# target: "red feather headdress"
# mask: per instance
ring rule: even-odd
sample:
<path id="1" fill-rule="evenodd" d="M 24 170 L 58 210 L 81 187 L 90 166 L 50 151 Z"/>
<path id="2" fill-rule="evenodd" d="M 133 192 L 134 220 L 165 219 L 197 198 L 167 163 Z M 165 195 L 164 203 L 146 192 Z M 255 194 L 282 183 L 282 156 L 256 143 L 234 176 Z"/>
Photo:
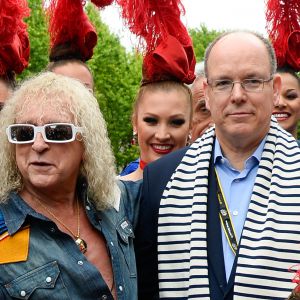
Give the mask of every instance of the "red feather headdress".
<path id="1" fill-rule="evenodd" d="M 86 61 L 92 57 L 94 48 L 97 42 L 97 32 L 85 13 L 83 7 L 85 1 L 79 0 L 51 0 L 51 2 L 47 12 L 49 19 L 50 47 L 51 49 L 50 60 L 55 60 L 75 58 Z M 66 49 L 65 53 L 62 51 L 61 57 L 52 57 L 52 53 L 61 48 Z M 96 1 L 100 6 L 100 2 L 110 2 L 108 1 Z"/>
<path id="2" fill-rule="evenodd" d="M 22 19 L 29 16 L 30 11 L 26 0 L 0 0 L 0 76 L 5 76 L 9 73 L 21 73 L 28 65 L 30 50 L 29 39 L 27 29 L 27 25 Z"/>
<path id="3" fill-rule="evenodd" d="M 180 19 L 181 12 L 184 12 L 184 8 L 180 0 L 116 0 L 122 9 L 122 15 L 129 27 L 129 29 L 146 43 L 143 70 L 143 80 L 147 82 L 166 80 L 174 80 L 186 83 L 192 83 L 195 77 L 194 73 L 195 65 L 195 57 L 191 39 L 185 27 Z"/>
<path id="4" fill-rule="evenodd" d="M 97 7 L 102 8 L 106 6 L 110 6 L 108 5 L 112 4 L 113 0 L 91 0 L 91 2 L 95 4 Z"/>
<path id="5" fill-rule="evenodd" d="M 278 66 L 280 67 L 288 65 L 296 71 L 300 70 L 300 0 L 268 0 L 266 4 L 266 17 L 268 33 L 274 47 L 277 59 Z"/>

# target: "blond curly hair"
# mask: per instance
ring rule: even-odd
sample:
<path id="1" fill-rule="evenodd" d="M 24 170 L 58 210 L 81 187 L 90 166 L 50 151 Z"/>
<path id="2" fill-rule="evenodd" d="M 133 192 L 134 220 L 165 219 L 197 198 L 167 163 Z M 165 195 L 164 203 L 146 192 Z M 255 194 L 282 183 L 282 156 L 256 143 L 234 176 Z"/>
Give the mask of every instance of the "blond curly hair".
<path id="1" fill-rule="evenodd" d="M 49 106 L 54 107 L 57 114 L 63 114 L 70 111 L 74 118 L 74 124 L 83 128 L 82 138 L 82 142 L 84 146 L 84 157 L 81 164 L 80 175 L 86 177 L 88 184 L 88 195 L 98 209 L 102 210 L 112 206 L 117 199 L 114 199 L 117 190 L 115 162 L 109 138 L 108 139 L 106 124 L 96 99 L 79 81 L 60 75 L 55 74 L 51 72 L 46 72 L 25 81 L 13 94 L 11 98 L 7 100 L 4 108 L 0 114 L 0 176 L 1 180 L 0 189 L 0 202 L 5 202 L 9 193 L 13 191 L 20 192 L 24 184 L 16 163 L 15 154 L 15 145 L 9 143 L 6 134 L 6 129 L 10 124 L 14 124 L 16 119 L 19 115 L 30 114 L 30 108 L 27 104 L 33 101 L 39 104 L 46 110 Z"/>

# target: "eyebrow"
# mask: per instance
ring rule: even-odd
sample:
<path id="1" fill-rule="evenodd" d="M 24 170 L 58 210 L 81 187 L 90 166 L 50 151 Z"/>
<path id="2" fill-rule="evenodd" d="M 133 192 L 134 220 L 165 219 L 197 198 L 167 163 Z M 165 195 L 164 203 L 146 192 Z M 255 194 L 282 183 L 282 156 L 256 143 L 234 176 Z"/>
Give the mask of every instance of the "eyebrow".
<path id="1" fill-rule="evenodd" d="M 197 100 L 196 105 L 197 106 L 206 106 L 205 99 L 203 98 L 201 98 Z"/>
<path id="2" fill-rule="evenodd" d="M 264 78 L 270 74 L 266 75 L 259 74 L 256 72 L 251 72 L 249 73 L 245 73 L 244 75 L 240 76 L 240 78 L 238 79 L 245 80 L 243 79 L 260 78 Z M 228 76 L 227 74 L 225 75 L 221 75 L 214 78 L 211 78 L 211 80 L 233 80 L 232 77 L 233 76 Z"/>

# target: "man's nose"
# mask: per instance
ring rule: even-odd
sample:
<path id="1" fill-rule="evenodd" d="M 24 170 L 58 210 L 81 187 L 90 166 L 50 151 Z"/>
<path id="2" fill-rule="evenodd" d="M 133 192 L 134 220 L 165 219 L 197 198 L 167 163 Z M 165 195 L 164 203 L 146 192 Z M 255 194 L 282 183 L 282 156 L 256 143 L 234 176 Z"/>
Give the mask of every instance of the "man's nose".
<path id="1" fill-rule="evenodd" d="M 46 143 L 41 133 L 39 132 L 38 132 L 34 141 L 32 145 L 32 149 L 37 152 L 40 152 L 44 151 L 44 150 L 49 148 L 49 147 L 48 143 Z"/>
<path id="2" fill-rule="evenodd" d="M 241 82 L 234 82 L 233 85 L 231 93 L 231 98 L 235 103 L 239 103 L 246 100 L 245 99 L 246 92 Z"/>

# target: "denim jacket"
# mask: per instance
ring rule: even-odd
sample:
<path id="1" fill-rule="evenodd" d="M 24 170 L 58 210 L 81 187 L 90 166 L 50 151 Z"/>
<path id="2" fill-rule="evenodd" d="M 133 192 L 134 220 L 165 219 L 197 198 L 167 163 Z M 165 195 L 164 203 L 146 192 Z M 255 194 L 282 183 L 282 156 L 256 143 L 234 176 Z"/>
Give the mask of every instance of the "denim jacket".
<path id="1" fill-rule="evenodd" d="M 6 231 L 0 235 L 0 252 L 2 256 L 0 260 L 0 300 L 15 299 L 28 299 L 32 300 L 39 299 L 77 300 L 113 299 L 110 291 L 99 272 L 86 258 L 80 251 L 70 236 L 60 231 L 52 221 L 35 211 L 16 193 L 11 193 L 8 202 L 0 204 L 0 216 L 2 211 L 6 227 Z M 137 299 L 136 269 L 133 242 L 134 235 L 131 223 L 135 223 L 138 202 L 140 187 L 139 183 L 135 184 L 135 188 L 128 191 L 128 186 L 120 183 L 121 197 L 119 206 L 105 211 L 97 211 L 91 201 L 85 195 L 84 200 L 85 210 L 91 224 L 105 237 L 111 258 L 114 277 L 114 282 L 118 300 L 133 300 Z M 26 258 L 26 244 L 26 238 L 28 254 Z M 25 237 L 28 231 L 28 239 Z M 17 232 L 20 236 L 19 240 Z"/>

